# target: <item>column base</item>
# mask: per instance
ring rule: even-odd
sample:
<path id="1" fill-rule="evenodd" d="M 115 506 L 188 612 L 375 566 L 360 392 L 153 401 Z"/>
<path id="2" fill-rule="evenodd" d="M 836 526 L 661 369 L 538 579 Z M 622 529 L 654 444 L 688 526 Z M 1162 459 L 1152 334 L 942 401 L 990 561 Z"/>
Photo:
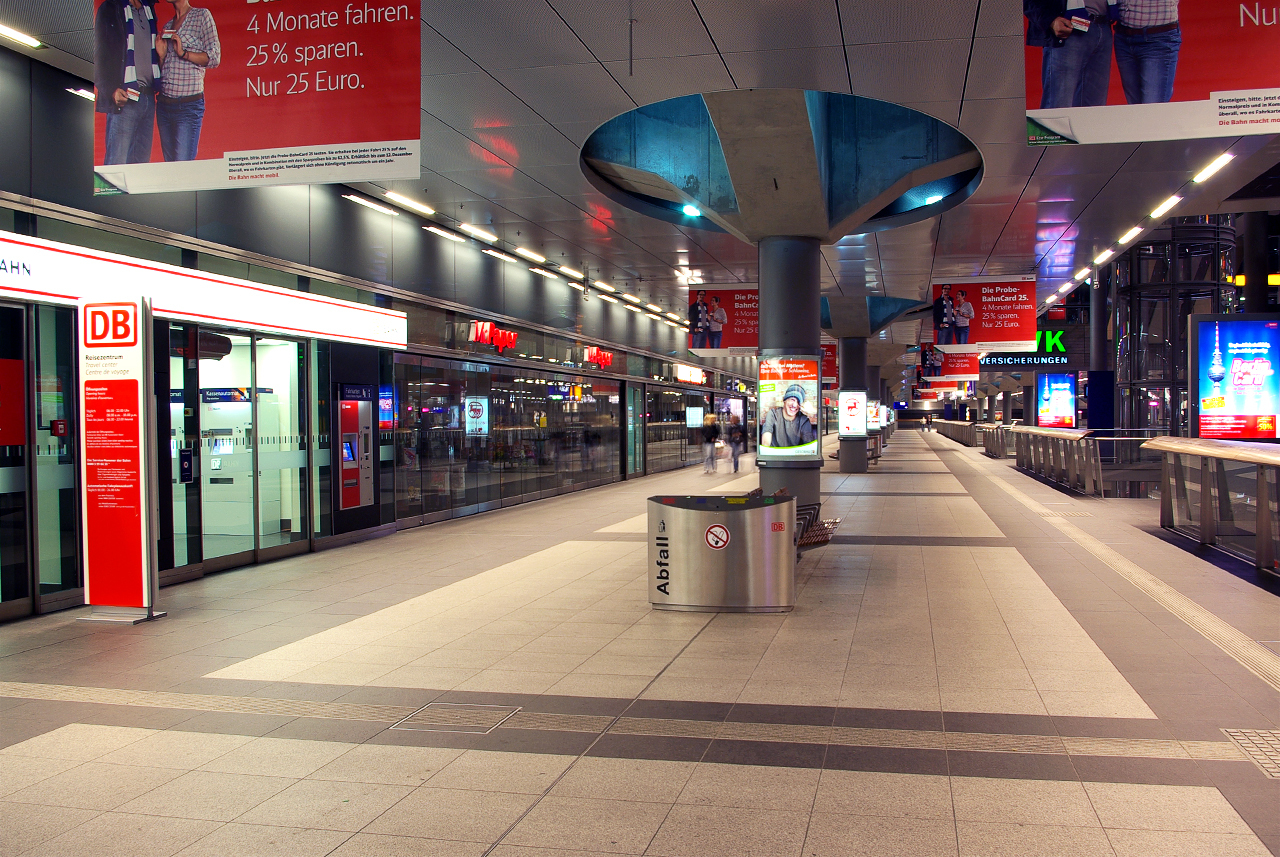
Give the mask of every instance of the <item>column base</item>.
<path id="1" fill-rule="evenodd" d="M 868 473 L 867 444 L 865 438 L 844 438 L 839 441 L 839 461 L 841 473 Z"/>
<path id="2" fill-rule="evenodd" d="M 820 485 L 821 467 L 791 467 L 772 465 L 759 468 L 760 478 L 760 486 L 766 495 L 772 494 L 785 487 L 789 493 L 796 498 L 799 505 L 821 504 Z"/>

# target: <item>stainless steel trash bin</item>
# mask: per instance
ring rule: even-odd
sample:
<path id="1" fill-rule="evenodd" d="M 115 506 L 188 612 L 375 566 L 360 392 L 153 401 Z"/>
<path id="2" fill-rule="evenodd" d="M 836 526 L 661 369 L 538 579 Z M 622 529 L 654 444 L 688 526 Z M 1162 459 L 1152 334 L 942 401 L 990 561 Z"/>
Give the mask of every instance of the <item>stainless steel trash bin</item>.
<path id="1" fill-rule="evenodd" d="M 795 606 L 795 499 L 700 496 L 656 496 L 648 499 L 648 574 L 649 600 L 656 609 L 695 611 L 755 612 L 787 612 Z"/>

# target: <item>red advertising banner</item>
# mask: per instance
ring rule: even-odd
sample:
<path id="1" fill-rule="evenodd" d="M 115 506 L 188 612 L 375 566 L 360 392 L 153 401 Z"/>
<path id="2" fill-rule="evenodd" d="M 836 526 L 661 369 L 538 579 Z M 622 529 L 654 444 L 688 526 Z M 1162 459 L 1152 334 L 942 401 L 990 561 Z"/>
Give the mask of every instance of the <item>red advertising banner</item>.
<path id="1" fill-rule="evenodd" d="M 921 377 L 925 379 L 934 379 L 954 381 L 978 380 L 980 370 L 978 353 L 949 353 L 936 349 L 932 343 L 922 343 L 920 347 L 920 355 Z"/>
<path id="2" fill-rule="evenodd" d="M 975 354 L 986 351 L 1034 351 L 1036 347 L 1036 303 L 1034 275 L 1003 277 L 983 277 L 934 281 L 932 289 L 932 315 L 935 347 L 942 352 Z"/>
<path id="3" fill-rule="evenodd" d="M 26 444 L 26 418 L 24 374 L 24 361 L 15 359 L 0 359 L 0 447 Z"/>
<path id="4" fill-rule="evenodd" d="M 1277 133 L 1280 129 L 1280 66 L 1274 60 L 1277 17 L 1275 3 L 1186 0 L 1170 3 L 1123 2 L 1110 6 L 1111 14 L 1092 20 L 1084 8 L 1061 15 L 1061 2 L 1029 0 L 1024 4 L 1027 45 L 1025 52 L 1028 140 L 1032 144 L 1125 142 Z M 1083 53 L 1088 55 L 1083 63 L 1071 61 Z"/>
<path id="5" fill-rule="evenodd" d="M 821 379 L 823 384 L 838 384 L 839 375 L 838 360 L 838 343 L 821 343 L 822 354 Z"/>
<path id="6" fill-rule="evenodd" d="M 699 289 L 691 290 L 688 318 L 690 323 L 689 348 L 697 356 L 716 356 L 726 354 L 755 355 L 758 348 L 758 292 L 753 289 Z"/>
<path id="7" fill-rule="evenodd" d="M 120 0 L 95 0 L 95 85 L 97 92 L 95 163 L 95 193 L 131 193 L 419 177 L 421 40 L 418 3 L 334 3 L 327 0 L 278 0 L 252 4 L 239 0 L 207 0 L 178 19 L 170 2 L 125 11 Z M 126 34 L 146 27 L 154 35 L 129 56 Z"/>

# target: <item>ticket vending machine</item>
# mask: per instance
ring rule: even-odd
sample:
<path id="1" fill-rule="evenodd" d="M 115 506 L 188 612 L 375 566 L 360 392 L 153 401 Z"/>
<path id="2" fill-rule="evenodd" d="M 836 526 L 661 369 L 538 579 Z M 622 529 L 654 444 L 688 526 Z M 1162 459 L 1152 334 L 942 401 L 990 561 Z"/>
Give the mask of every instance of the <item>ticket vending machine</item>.
<path id="1" fill-rule="evenodd" d="M 339 508 L 344 510 L 372 506 L 375 500 L 373 417 L 374 413 L 373 387 L 342 385 L 339 403 L 340 447 L 340 477 Z"/>

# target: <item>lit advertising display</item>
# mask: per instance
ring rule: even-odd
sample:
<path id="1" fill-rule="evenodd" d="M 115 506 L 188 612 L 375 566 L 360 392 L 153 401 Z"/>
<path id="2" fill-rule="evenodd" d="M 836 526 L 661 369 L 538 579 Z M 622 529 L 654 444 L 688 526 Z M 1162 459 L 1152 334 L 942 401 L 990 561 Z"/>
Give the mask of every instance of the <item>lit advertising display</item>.
<path id="1" fill-rule="evenodd" d="M 691 288 L 688 315 L 689 326 L 688 347 L 697 356 L 746 355 L 754 356 L 758 347 L 758 291 L 754 289 L 719 289 Z"/>
<path id="2" fill-rule="evenodd" d="M 838 395 L 838 409 L 839 413 L 838 434 L 839 438 L 856 438 L 865 437 L 867 433 L 867 395 L 865 391 L 840 391 Z"/>
<path id="3" fill-rule="evenodd" d="M 868 433 L 880 432 L 881 428 L 881 415 L 879 402 L 873 400 L 868 403 L 867 416 Z"/>
<path id="4" fill-rule="evenodd" d="M 1068 4 L 1064 18 L 1061 3 L 1027 0 L 1024 5 L 1027 40 L 1024 65 L 1028 143 L 1035 145 L 1132 142 L 1277 133 L 1280 129 L 1280 67 L 1274 60 L 1276 12 L 1274 3 L 1186 0 L 1170 3 L 1123 2 L 1106 5 L 1113 22 L 1091 19 L 1083 3 Z"/>
<path id="5" fill-rule="evenodd" d="M 1037 425 L 1041 427 L 1054 428 L 1075 428 L 1076 404 L 1076 377 L 1072 374 L 1038 374 L 1037 379 Z"/>
<path id="6" fill-rule="evenodd" d="M 1189 375 L 1196 380 L 1191 394 L 1197 416 L 1192 427 L 1197 437 L 1221 439 L 1276 439 L 1277 416 L 1280 412 L 1280 379 L 1277 375 L 1277 363 L 1280 358 L 1280 322 L 1276 316 L 1193 316 L 1191 329 L 1196 339 L 1190 350 L 1194 360 Z"/>
<path id="7" fill-rule="evenodd" d="M 1034 274 L 1019 276 L 936 279 L 932 286 L 932 314 L 934 345 L 937 351 L 958 354 L 997 351 L 1034 351 L 1037 345 L 1036 282 Z M 943 375 L 940 363 L 936 374 Z"/>
<path id="8" fill-rule="evenodd" d="M 465 428 L 465 434 L 469 437 L 487 437 L 489 433 L 489 397 L 478 396 L 469 396 L 464 398 Z"/>
<path id="9" fill-rule="evenodd" d="M 757 393 L 760 413 L 760 443 L 756 454 L 759 462 L 821 460 L 820 437 L 818 426 L 820 355 L 773 355 L 760 358 Z"/>
<path id="10" fill-rule="evenodd" d="M 421 24 L 418 3 L 332 3 L 321 0 L 282 0 L 262 4 L 233 0 L 205 0 L 178 20 L 172 3 L 144 4 L 136 8 L 119 0 L 97 0 L 93 4 L 95 24 L 95 193 L 142 193 L 260 186 L 418 178 L 420 171 Z"/>

